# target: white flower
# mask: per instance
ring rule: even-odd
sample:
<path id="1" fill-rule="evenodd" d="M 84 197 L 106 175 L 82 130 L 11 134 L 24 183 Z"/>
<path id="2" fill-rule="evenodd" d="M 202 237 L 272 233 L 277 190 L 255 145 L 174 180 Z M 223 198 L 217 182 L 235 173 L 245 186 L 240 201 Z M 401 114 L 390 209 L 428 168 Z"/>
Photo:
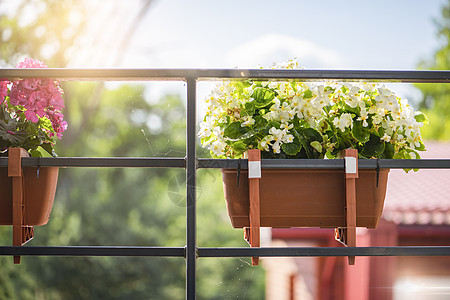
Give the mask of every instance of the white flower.
<path id="1" fill-rule="evenodd" d="M 350 113 L 343 113 L 340 117 L 340 118 L 335 117 L 334 121 L 333 119 L 333 124 L 337 127 L 343 132 L 344 132 L 347 127 L 353 128 L 353 122 L 352 117 Z"/>
<path id="2" fill-rule="evenodd" d="M 255 122 L 255 120 L 251 117 L 253 116 L 244 116 L 244 121 L 245 122 L 241 123 L 241 127 L 243 127 L 252 126 Z"/>
<path id="3" fill-rule="evenodd" d="M 330 91 L 324 92 L 324 88 L 326 88 L 322 85 L 321 85 L 317 87 L 317 94 L 316 98 L 313 99 L 312 104 L 315 108 L 320 109 L 321 109 L 330 103 L 330 99 L 328 95 L 330 94 Z"/>
<path id="4" fill-rule="evenodd" d="M 420 135 L 420 127 L 422 127 L 424 123 L 412 122 L 407 125 L 405 130 L 405 134 L 407 137 L 411 137 L 413 140 L 419 133 Z"/>
<path id="5" fill-rule="evenodd" d="M 277 88 L 278 84 L 277 82 L 270 82 L 268 85 L 268 86 L 270 89 L 274 89 Z"/>
<path id="6" fill-rule="evenodd" d="M 210 124 L 209 124 L 206 122 L 201 122 L 200 125 L 200 129 L 198 133 L 198 137 L 203 138 L 207 137 L 211 135 L 211 131 Z"/>
<path id="7" fill-rule="evenodd" d="M 367 113 L 371 114 L 373 114 L 377 113 L 378 109 L 376 106 L 372 105 L 371 107 L 370 105 L 369 112 Z"/>
<path id="8" fill-rule="evenodd" d="M 381 123 L 382 123 L 383 119 L 384 119 L 384 115 L 380 114 L 381 113 L 376 113 L 378 114 L 374 115 L 372 119 L 373 123 L 373 124 L 378 125 Z"/>
<path id="9" fill-rule="evenodd" d="M 407 138 L 407 142 L 409 143 L 410 147 L 414 149 L 414 148 L 419 147 L 420 147 L 421 137 L 420 138 L 420 133 L 416 135 L 412 138 Z"/>
<path id="10" fill-rule="evenodd" d="M 382 88 L 378 88 L 379 95 L 375 97 L 376 103 L 378 109 L 385 109 L 387 105 L 388 99 L 388 98 L 390 95 L 390 91 Z"/>
<path id="11" fill-rule="evenodd" d="M 224 139 L 224 129 L 222 129 L 218 126 L 216 127 L 214 127 L 213 132 L 214 135 L 219 139 L 223 141 Z"/>
<path id="12" fill-rule="evenodd" d="M 359 116 L 357 120 L 362 121 L 363 121 L 363 127 L 367 127 L 368 125 L 368 124 L 367 120 L 369 116 L 368 117 L 368 113 L 365 107 L 363 108 L 361 108 L 360 115 L 361 113 L 360 118 Z"/>
<path id="13" fill-rule="evenodd" d="M 393 94 L 388 97 L 387 98 L 386 109 L 388 109 L 390 111 L 395 112 L 399 110 L 399 105 L 397 99 L 397 97 Z"/>
<path id="14" fill-rule="evenodd" d="M 391 136 L 386 134 L 386 133 L 379 139 L 382 141 L 386 142 L 390 142 L 391 138 Z"/>
<path id="15" fill-rule="evenodd" d="M 273 152 L 278 154 L 279 153 L 280 153 L 281 146 L 280 148 L 280 144 L 281 145 L 278 141 L 278 143 L 274 143 L 272 146 Z"/>
<path id="16" fill-rule="evenodd" d="M 213 142 L 210 148 L 214 155 L 219 156 L 223 155 L 225 149 L 226 143 L 220 140 L 216 140 L 218 141 Z"/>
<path id="17" fill-rule="evenodd" d="M 273 140 L 276 142 L 281 141 L 283 133 L 284 132 L 280 129 L 278 129 L 274 127 L 272 127 L 271 129 L 270 127 L 269 134 L 271 134 L 273 136 Z"/>
<path id="18" fill-rule="evenodd" d="M 293 142 L 294 136 L 291 134 L 286 134 L 283 138 L 283 142 L 286 143 L 291 143 Z"/>
<path id="19" fill-rule="evenodd" d="M 375 84 L 373 83 L 363 83 L 362 87 L 363 89 L 363 90 L 372 92 L 375 91 Z"/>
<path id="20" fill-rule="evenodd" d="M 272 127 L 268 132 L 272 135 L 271 136 L 270 140 L 274 142 L 272 145 L 272 150 L 273 148 L 274 153 L 280 153 L 280 148 L 283 142 L 284 143 L 292 143 L 294 138 L 293 134 L 288 134 L 288 130 L 292 128 L 293 128 L 293 124 L 286 126 L 283 124 L 280 126 L 283 128 L 279 129 Z"/>
<path id="21" fill-rule="evenodd" d="M 271 141 L 273 140 L 271 136 L 266 136 L 259 142 L 259 146 L 262 150 L 269 151 L 270 140 Z"/>
<path id="22" fill-rule="evenodd" d="M 360 97 L 359 92 L 360 88 L 356 86 L 352 87 L 351 87 L 346 99 L 346 103 L 352 108 L 356 108 L 358 105 L 360 101 Z"/>
<path id="23" fill-rule="evenodd" d="M 280 128 L 283 129 L 289 130 L 293 128 L 293 124 L 288 125 L 284 124 L 281 124 Z"/>

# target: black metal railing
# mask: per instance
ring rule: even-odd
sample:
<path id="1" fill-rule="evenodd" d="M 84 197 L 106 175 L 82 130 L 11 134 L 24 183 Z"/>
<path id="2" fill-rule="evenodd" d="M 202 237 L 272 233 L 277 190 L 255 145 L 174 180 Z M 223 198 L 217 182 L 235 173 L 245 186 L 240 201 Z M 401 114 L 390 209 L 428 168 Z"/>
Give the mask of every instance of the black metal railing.
<path id="1" fill-rule="evenodd" d="M 184 168 L 186 172 L 186 247 L 93 247 L 68 246 L 56 247 L 24 247 L 0 246 L 0 255 L 43 256 L 143 256 L 185 257 L 186 263 L 186 299 L 196 299 L 196 259 L 204 257 L 233 257 L 326 256 L 450 256 L 450 247 L 444 246 L 414 247 L 409 246 L 397 247 L 310 248 L 300 247 L 272 248 L 197 248 L 197 224 L 196 189 L 197 169 L 206 168 L 237 168 L 238 162 L 234 160 L 210 159 L 198 159 L 196 152 L 197 137 L 196 132 L 196 90 L 198 81 L 225 79 L 295 80 L 304 81 L 319 81 L 328 79 L 350 81 L 392 82 L 413 83 L 450 83 L 450 71 L 370 71 L 348 70 L 309 70 L 211 69 L 206 70 L 194 69 L 0 69 L 0 78 L 10 79 L 29 78 L 52 78 L 61 80 L 142 81 L 150 81 L 165 80 L 186 82 L 187 96 L 187 121 L 186 158 L 99 158 L 77 157 L 45 158 L 22 158 L 23 166 L 93 167 L 124 168 L 130 167 L 135 168 Z M 438 168 L 450 169 L 450 159 L 396 160 L 380 159 L 378 160 L 358 160 L 359 168 L 375 169 L 380 168 Z M 344 160 L 266 160 L 262 159 L 262 168 L 344 168 Z M 0 167 L 6 167 L 9 159 L 0 157 Z M 242 160 L 240 168 L 247 168 L 247 160 Z"/>

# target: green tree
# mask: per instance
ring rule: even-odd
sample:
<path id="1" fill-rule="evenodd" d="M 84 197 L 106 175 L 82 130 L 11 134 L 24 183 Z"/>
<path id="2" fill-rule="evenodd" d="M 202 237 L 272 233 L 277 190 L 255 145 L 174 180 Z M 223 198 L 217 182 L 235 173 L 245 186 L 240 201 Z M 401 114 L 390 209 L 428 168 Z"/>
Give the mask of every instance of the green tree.
<path id="1" fill-rule="evenodd" d="M 33 246 L 95 245 L 185 246 L 185 169 L 111 169 L 69 168 L 61 169 L 55 205 L 48 225 L 36 228 L 35 239 L 29 244 Z M 108 85 L 97 83 L 64 82 L 66 108 L 64 112 L 70 127 L 55 149 L 60 156 L 126 156 L 185 157 L 185 105 L 178 95 L 168 95 L 156 101 L 148 101 L 144 85 Z M 2 268 L 0 276 L 0 299 L 183 299 L 185 292 L 185 262 L 183 258 L 69 257 L 22 257 L 22 265 L 12 265 L 12 257 L 0 257 Z M 84 1 L 24 0 L 11 15 L 0 15 L 0 58 L 13 66 L 22 55 L 44 60 L 50 67 L 65 67 L 75 52 L 79 51 L 84 32 L 89 31 L 89 13 Z M 198 263 L 198 299 L 243 298 L 261 300 L 264 296 L 264 273 L 261 267 L 255 268 L 249 266 L 248 259 L 231 258 L 227 259 L 201 259 Z M 198 242 L 200 246 L 244 246 L 242 231 L 232 229 L 227 218 L 223 198 L 216 196 L 222 194 L 219 170 L 200 170 L 198 181 Z M 1 245 L 11 244 L 11 229 L 3 226 L 0 230 Z M 24 10 L 36 9 L 33 19 L 23 23 Z M 56 44 L 58 51 L 50 51 Z M 137 26 L 135 21 L 128 31 Z"/>
<path id="2" fill-rule="evenodd" d="M 36 228 L 36 236 L 31 245 L 123 245 L 184 247 L 185 241 L 185 171 L 173 169 L 108 169 L 70 168 L 61 170 L 55 205 L 48 225 Z M 183 299 L 185 291 L 185 261 L 181 258 L 160 258 L 64 257 L 24 257 L 21 266 L 13 266 L 10 257 L 1 257 L 2 262 L 7 270 L 2 271 L 4 276 L 16 279 L 0 283 L 0 290 L 12 299 L 35 299 L 37 295 L 45 299 Z M 57 152 L 64 156 L 166 156 L 185 157 L 185 108 L 179 96 L 165 96 L 153 105 L 144 99 L 144 86 L 121 86 L 112 90 L 104 90 L 98 109 L 75 141 L 58 143 Z M 234 259 L 202 259 L 198 266 L 198 299 L 220 299 L 224 297 L 240 297 L 247 293 L 247 299 L 262 299 L 264 294 L 263 269 L 249 267 L 248 260 Z M 223 200 L 215 195 L 222 193 L 219 171 L 200 170 L 198 182 L 198 241 L 200 246 L 245 246 L 241 231 L 232 229 L 227 218 Z M 94 84 L 71 83 L 78 87 L 74 89 L 72 110 L 65 112 L 70 115 L 74 128 L 80 128 L 78 122 L 85 121 L 79 115 L 86 95 L 95 88 Z"/>
<path id="3" fill-rule="evenodd" d="M 423 128 L 423 135 L 425 139 L 446 140 L 450 140 L 450 120 L 448 116 L 450 113 L 450 86 L 447 82 L 442 84 L 419 84 L 415 85 L 423 92 L 423 97 L 420 103 L 420 109 L 426 113 L 431 123 Z M 450 1 L 448 1 L 442 8 L 440 20 L 436 21 L 436 25 L 438 29 L 438 36 L 442 46 L 434 53 L 434 57 L 430 60 L 424 61 L 419 64 L 419 69 L 440 70 L 450 70 Z"/>

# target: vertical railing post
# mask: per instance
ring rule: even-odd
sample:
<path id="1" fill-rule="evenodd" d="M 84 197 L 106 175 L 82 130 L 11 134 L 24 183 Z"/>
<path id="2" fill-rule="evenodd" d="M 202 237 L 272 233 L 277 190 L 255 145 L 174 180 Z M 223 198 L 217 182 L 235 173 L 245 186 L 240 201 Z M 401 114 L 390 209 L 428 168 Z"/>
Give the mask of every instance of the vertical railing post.
<path id="1" fill-rule="evenodd" d="M 196 229 L 196 160 L 197 162 L 196 153 L 196 78 L 188 77 L 187 82 L 187 134 L 186 173 L 187 197 L 186 201 L 187 209 L 186 214 L 187 218 L 186 241 L 186 299 L 193 300 L 196 298 L 196 256 L 197 252 Z"/>

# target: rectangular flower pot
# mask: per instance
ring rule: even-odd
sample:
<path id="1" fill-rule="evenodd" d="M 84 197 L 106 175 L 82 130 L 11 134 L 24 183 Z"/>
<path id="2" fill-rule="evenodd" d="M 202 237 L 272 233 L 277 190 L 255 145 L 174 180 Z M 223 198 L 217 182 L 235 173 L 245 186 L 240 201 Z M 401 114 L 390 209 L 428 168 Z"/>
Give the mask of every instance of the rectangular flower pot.
<path id="1" fill-rule="evenodd" d="M 39 172 L 39 178 L 37 175 L 37 167 L 23 167 L 24 193 L 24 217 L 23 225 L 33 226 L 36 225 L 44 225 L 48 222 L 50 213 L 52 209 L 57 183 L 59 167 L 40 167 Z M 0 167 L 0 225 L 13 225 L 12 214 L 12 178 L 8 176 L 8 168 Z"/>
<path id="2" fill-rule="evenodd" d="M 260 181 L 260 221 L 261 227 L 276 227 L 280 228 L 297 227 L 312 227 L 333 228 L 345 226 L 345 175 L 344 170 L 332 169 L 263 169 Z M 382 213 L 386 191 L 389 169 L 380 169 L 377 187 L 377 174 L 376 170 L 359 169 L 359 177 L 356 181 L 356 226 L 361 227 L 375 228 Z M 248 176 L 247 170 L 241 170 L 239 186 L 237 188 L 237 169 L 222 169 L 223 184 L 228 213 L 233 227 L 238 228 L 249 227 L 249 199 Z"/>

